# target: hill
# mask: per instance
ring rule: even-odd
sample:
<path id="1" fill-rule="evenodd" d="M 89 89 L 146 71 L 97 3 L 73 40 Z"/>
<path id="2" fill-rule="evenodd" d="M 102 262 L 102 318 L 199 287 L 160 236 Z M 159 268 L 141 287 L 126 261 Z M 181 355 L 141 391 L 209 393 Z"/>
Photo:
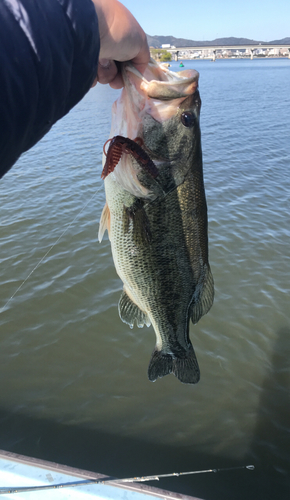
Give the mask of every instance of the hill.
<path id="1" fill-rule="evenodd" d="M 149 46 L 156 48 L 160 48 L 162 44 L 169 44 L 177 47 L 194 46 L 222 45 L 243 45 L 260 44 L 262 45 L 266 43 L 277 44 L 290 44 L 290 38 L 286 38 L 279 40 L 272 41 L 268 42 L 252 40 L 253 39 L 230 37 L 224 38 L 220 38 L 210 41 L 200 41 L 178 38 L 171 36 L 152 36 L 147 34 L 147 38 Z"/>
<path id="2" fill-rule="evenodd" d="M 290 37 L 286 37 L 286 38 L 278 40 L 272 41 L 269 43 L 278 44 L 290 44 Z"/>

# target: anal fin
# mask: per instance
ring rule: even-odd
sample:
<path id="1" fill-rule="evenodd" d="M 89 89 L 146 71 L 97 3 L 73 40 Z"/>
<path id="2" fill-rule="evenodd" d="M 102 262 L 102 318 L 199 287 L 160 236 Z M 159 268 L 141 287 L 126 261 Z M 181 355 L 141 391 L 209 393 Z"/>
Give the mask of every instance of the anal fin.
<path id="1" fill-rule="evenodd" d="M 137 325 L 141 329 L 145 324 L 148 328 L 151 323 L 149 318 L 147 314 L 142 311 L 131 299 L 128 295 L 124 289 L 121 296 L 119 301 L 118 308 L 119 314 L 122 321 L 130 326 L 132 329 L 134 325 L 135 320 Z"/>

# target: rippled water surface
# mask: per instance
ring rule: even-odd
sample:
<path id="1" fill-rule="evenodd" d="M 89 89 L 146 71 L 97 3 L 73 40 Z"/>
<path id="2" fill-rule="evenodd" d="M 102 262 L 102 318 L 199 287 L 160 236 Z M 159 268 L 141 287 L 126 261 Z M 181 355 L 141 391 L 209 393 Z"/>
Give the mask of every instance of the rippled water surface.
<path id="1" fill-rule="evenodd" d="M 102 147 L 110 131 L 110 107 L 120 92 L 100 85 L 93 89 L 44 139 L 22 158 L 0 182 L 0 329 L 0 448 L 118 476 L 130 476 L 219 467 L 233 467 L 253 463 L 257 467 L 253 472 L 243 469 L 165 480 L 158 484 L 165 488 L 198 496 L 207 500 L 289 498 L 290 422 L 290 319 L 290 173 L 290 60 L 234 60 L 185 62 L 185 67 L 193 67 L 200 72 L 200 91 L 203 102 L 201 120 L 205 183 L 209 216 L 210 261 L 215 281 L 216 298 L 212 309 L 190 332 L 201 370 L 201 381 L 195 386 L 184 385 L 171 375 L 152 384 L 147 380 L 147 367 L 155 341 L 154 329 L 130 329 L 119 319 L 117 307 L 122 285 L 114 269 L 108 238 L 99 244 L 97 240 L 98 222 L 104 203 L 103 183 L 100 178 Z"/>

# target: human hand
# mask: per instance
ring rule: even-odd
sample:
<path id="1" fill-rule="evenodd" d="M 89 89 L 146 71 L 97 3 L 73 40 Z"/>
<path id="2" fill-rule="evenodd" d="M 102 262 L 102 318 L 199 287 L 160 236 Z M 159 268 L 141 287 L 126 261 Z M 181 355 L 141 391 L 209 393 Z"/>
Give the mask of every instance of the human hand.
<path id="1" fill-rule="evenodd" d="M 95 6 L 99 21 L 100 43 L 100 49 L 98 71 L 98 75 L 93 85 L 99 82 L 103 84 L 109 83 L 112 88 L 120 88 L 124 85 L 122 77 L 118 70 L 114 61 L 131 61 L 138 70 L 143 73 L 150 59 L 150 55 L 146 35 L 134 17 L 128 10 L 128 9 L 117 0 L 92 0 Z"/>

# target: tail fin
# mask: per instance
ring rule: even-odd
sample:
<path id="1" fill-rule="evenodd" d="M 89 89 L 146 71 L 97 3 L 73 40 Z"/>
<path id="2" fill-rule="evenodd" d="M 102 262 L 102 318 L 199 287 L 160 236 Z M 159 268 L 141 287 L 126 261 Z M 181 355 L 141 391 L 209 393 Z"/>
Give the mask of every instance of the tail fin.
<path id="1" fill-rule="evenodd" d="M 200 373 L 198 363 L 193 348 L 186 353 L 186 357 L 182 358 L 177 358 L 172 354 L 166 353 L 163 351 L 154 350 L 148 368 L 148 377 L 150 381 L 154 382 L 158 377 L 162 377 L 171 373 L 172 373 L 183 383 L 190 384 L 194 384 L 198 382 L 200 378 Z"/>

